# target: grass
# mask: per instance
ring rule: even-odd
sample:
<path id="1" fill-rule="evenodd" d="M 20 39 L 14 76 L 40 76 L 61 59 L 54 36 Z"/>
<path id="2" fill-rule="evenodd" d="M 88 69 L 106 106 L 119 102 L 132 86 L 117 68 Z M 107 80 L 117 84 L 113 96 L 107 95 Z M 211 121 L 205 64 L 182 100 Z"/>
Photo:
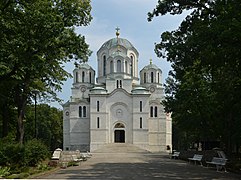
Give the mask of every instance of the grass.
<path id="1" fill-rule="evenodd" d="M 50 164 L 49 161 L 45 161 L 41 163 L 40 163 L 35 167 L 20 167 L 15 169 L 11 169 L 11 167 L 0 167 L 0 177 L 10 179 L 20 179 L 29 178 L 50 172 L 59 168 L 56 162 L 54 166 L 51 166 L 51 162 Z"/>

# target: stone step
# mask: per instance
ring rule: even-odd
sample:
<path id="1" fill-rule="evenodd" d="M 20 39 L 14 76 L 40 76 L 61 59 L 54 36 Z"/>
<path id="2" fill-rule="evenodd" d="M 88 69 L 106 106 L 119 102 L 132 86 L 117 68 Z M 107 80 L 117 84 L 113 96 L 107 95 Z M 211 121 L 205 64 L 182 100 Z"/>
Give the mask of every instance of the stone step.
<path id="1" fill-rule="evenodd" d="M 122 143 L 114 143 L 110 144 L 107 144 L 102 146 L 101 148 L 94 151 L 92 152 L 95 153 L 132 153 L 130 152 L 134 153 L 139 152 L 137 153 L 142 152 L 149 152 L 149 151 L 142 149 L 132 144 Z"/>
<path id="2" fill-rule="evenodd" d="M 76 150 L 78 151 L 62 151 L 60 159 L 61 162 L 69 162 L 73 160 L 72 154 L 73 155 L 77 155 L 75 156 L 80 157 L 80 151 Z"/>

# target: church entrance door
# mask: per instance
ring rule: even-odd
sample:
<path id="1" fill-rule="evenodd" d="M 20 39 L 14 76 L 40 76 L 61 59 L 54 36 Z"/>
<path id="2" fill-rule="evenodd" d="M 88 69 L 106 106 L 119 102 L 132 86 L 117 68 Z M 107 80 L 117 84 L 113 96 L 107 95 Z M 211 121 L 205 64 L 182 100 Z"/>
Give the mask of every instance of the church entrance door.
<path id="1" fill-rule="evenodd" d="M 125 131 L 123 130 L 115 130 L 115 143 L 125 143 Z"/>

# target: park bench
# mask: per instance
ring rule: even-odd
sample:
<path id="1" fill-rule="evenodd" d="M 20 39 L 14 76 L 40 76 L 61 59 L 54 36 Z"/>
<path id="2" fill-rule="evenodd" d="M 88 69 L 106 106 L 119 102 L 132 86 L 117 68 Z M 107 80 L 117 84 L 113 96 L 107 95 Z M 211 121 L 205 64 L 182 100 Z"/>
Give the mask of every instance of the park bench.
<path id="1" fill-rule="evenodd" d="M 210 165 L 215 165 L 217 170 L 217 171 L 222 170 L 223 167 L 226 173 L 227 172 L 225 167 L 226 163 L 227 160 L 223 158 L 215 157 L 214 156 L 211 162 L 205 162 L 207 163 L 207 167 Z"/>
<path id="2" fill-rule="evenodd" d="M 53 154 L 51 158 L 53 160 L 59 160 L 62 152 L 62 149 L 58 148 L 53 152 Z"/>
<path id="3" fill-rule="evenodd" d="M 88 160 L 86 159 L 89 158 L 93 155 L 91 153 L 87 151 L 86 153 L 81 153 L 80 155 L 84 160 Z"/>
<path id="4" fill-rule="evenodd" d="M 194 155 L 192 158 L 188 158 L 189 162 L 194 161 L 195 162 L 195 166 L 197 161 L 200 162 L 201 166 L 202 166 L 202 160 L 201 162 L 203 155 L 195 154 Z"/>
<path id="5" fill-rule="evenodd" d="M 79 166 L 80 164 L 81 163 L 79 162 L 84 161 L 84 159 L 80 157 L 81 158 L 77 157 L 78 156 L 74 154 L 73 156 L 72 154 L 72 161 L 78 163 Z"/>
<path id="6" fill-rule="evenodd" d="M 221 151 L 217 151 L 218 156 L 220 157 L 218 158 L 222 158 L 226 160 L 227 161 L 228 160 L 225 153 L 224 152 L 220 150 Z"/>
<path id="7" fill-rule="evenodd" d="M 178 159 L 180 154 L 180 152 L 174 151 L 172 155 L 171 154 L 171 158 L 176 159 Z"/>

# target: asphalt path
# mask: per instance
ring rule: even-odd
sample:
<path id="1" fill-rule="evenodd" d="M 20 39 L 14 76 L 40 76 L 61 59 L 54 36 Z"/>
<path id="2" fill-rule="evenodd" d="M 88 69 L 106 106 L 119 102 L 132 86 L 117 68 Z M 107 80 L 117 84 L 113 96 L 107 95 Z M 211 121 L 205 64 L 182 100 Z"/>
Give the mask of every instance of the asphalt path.
<path id="1" fill-rule="evenodd" d="M 92 157 L 78 166 L 69 167 L 65 169 L 60 169 L 54 172 L 37 177 L 39 179 L 129 179 L 136 179 L 140 180 L 151 179 L 162 179 L 166 180 L 170 179 L 181 180 L 221 180 L 226 180 L 241 179 L 241 175 L 228 172 L 217 172 L 215 167 L 209 168 L 198 165 L 191 164 L 185 161 L 181 160 L 170 159 L 166 154 L 142 152 L 133 153 L 133 152 L 124 153 L 118 152 L 104 152 L 102 153 L 93 153 Z"/>

